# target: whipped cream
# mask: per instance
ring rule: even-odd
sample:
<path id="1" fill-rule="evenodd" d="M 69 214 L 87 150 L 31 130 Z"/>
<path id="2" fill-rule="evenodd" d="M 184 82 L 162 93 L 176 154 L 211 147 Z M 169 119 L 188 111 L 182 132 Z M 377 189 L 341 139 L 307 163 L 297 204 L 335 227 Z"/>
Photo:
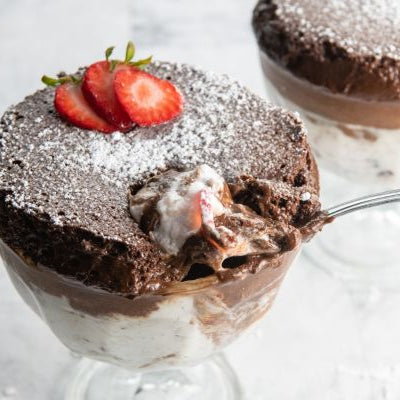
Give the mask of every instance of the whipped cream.
<path id="1" fill-rule="evenodd" d="M 256 280 L 253 274 L 246 279 L 219 286 L 212 285 L 197 291 L 182 291 L 178 295 L 154 296 L 145 296 L 140 301 L 144 304 L 157 304 L 154 310 L 142 315 L 127 314 L 127 304 L 133 303 L 139 299 L 130 299 L 95 288 L 85 287 L 62 277 L 49 270 L 44 270 L 28 265 L 0 240 L 0 254 L 13 284 L 25 302 L 43 319 L 60 341 L 72 351 L 83 356 L 114 364 L 121 367 L 133 370 L 161 370 L 197 364 L 223 348 L 230 343 L 257 320 L 262 317 L 272 304 L 286 271 L 298 249 L 285 260 L 280 260 L 278 268 L 268 268 L 261 271 Z M 109 301 L 119 305 L 119 310 L 112 312 L 108 310 Z M 240 293 L 232 304 L 232 296 L 226 293 Z"/>
<path id="2" fill-rule="evenodd" d="M 159 217 L 159 222 L 151 234 L 153 238 L 168 254 L 176 255 L 188 238 L 198 233 L 202 225 L 202 219 L 198 217 L 201 213 L 210 226 L 214 217 L 220 215 L 225 211 L 222 202 L 225 186 L 225 181 L 215 170 L 206 165 L 201 165 L 193 170 L 180 173 L 176 172 L 166 173 L 165 178 L 161 185 L 156 185 L 149 181 L 147 185 L 132 197 L 130 203 L 130 212 L 133 218 L 139 223 L 149 202 L 157 201 L 156 211 Z M 203 205 L 202 210 L 198 208 Z"/>

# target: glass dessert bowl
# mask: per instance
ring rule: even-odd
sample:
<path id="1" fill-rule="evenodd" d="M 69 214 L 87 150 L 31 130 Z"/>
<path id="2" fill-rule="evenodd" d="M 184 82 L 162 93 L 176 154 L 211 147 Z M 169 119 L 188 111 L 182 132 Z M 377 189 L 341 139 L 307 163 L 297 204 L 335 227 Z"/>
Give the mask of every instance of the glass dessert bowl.
<path id="1" fill-rule="evenodd" d="M 374 192 L 392 189 L 400 186 L 400 162 L 398 156 L 400 149 L 400 104 L 398 72 L 400 44 L 393 32 L 397 30 L 396 18 L 399 13 L 399 2 L 389 1 L 384 4 L 373 0 L 363 1 L 363 12 L 359 12 L 361 5 L 354 1 L 333 2 L 278 0 L 260 0 L 254 11 L 253 24 L 260 48 L 260 59 L 268 94 L 273 102 L 299 113 L 307 126 L 309 140 L 322 171 L 321 175 L 324 189 L 322 196 L 324 202 L 333 203 L 339 199 L 344 200 Z M 331 272 L 361 279 L 364 271 L 384 268 L 390 275 L 395 271 L 400 261 L 400 256 L 391 250 L 396 246 L 400 219 L 400 209 L 397 204 L 388 207 L 350 216 L 327 229 L 324 236 L 317 238 L 309 254 L 317 263 L 328 267 Z M 360 229 L 368 232 L 369 252 L 365 253 L 365 239 L 355 232 Z M 357 14 L 357 21 L 352 20 Z"/>
<path id="2" fill-rule="evenodd" d="M 308 226 L 320 211 L 318 170 L 310 149 L 302 121 L 296 116 L 266 102 L 236 82 L 191 66 L 164 62 L 153 62 L 140 71 L 129 64 L 129 59 L 112 77 L 107 60 L 89 66 L 84 75 L 88 85 L 82 86 L 78 77 L 45 78 L 46 82 L 60 86 L 39 91 L 7 111 L 0 122 L 0 250 L 11 280 L 27 304 L 45 321 L 60 340 L 76 354 L 105 363 L 101 364 L 84 361 L 67 392 L 67 399 L 152 398 L 179 399 L 230 399 L 241 397 L 235 376 L 221 357 L 210 359 L 266 313 L 273 301 L 284 275 L 302 246 L 321 226 Z M 91 80 L 105 73 L 102 83 L 118 80 L 128 116 L 121 111 L 109 121 L 83 95 L 83 88 L 110 92 Z M 145 105 L 162 98 L 163 112 L 146 113 L 129 99 L 138 79 L 145 88 L 141 93 L 150 96 Z M 174 117 L 160 125 L 149 121 L 149 117 L 170 116 L 172 109 Z M 138 113 L 144 123 L 125 127 Z M 124 132 L 114 132 L 116 120 Z M 132 57 L 133 46 L 128 46 L 127 58 Z M 77 120 L 76 109 L 86 118 Z M 112 107 L 118 106 L 113 96 Z"/>
<path id="3" fill-rule="evenodd" d="M 240 398 L 240 389 L 234 374 L 220 356 L 213 360 L 205 361 L 211 356 L 218 354 L 223 348 L 264 315 L 272 304 L 286 271 L 299 251 L 298 247 L 283 256 L 277 265 L 264 267 L 256 274 L 249 274 L 241 279 L 222 283 L 214 276 L 178 283 L 159 293 L 141 296 L 134 299 L 85 286 L 56 274 L 52 271 L 40 266 L 33 266 L 1 242 L 1 254 L 12 282 L 23 299 L 43 320 L 52 330 L 61 342 L 78 355 L 108 363 L 84 362 L 68 390 L 66 399 L 105 399 L 136 398 L 135 394 L 145 391 L 155 397 L 162 395 L 169 399 L 225 398 L 230 399 Z M 210 395 L 204 389 L 211 384 Z M 183 368 L 197 365 L 202 362 L 206 364 L 191 368 Z M 157 374 L 151 371 L 165 371 Z"/>
<path id="4" fill-rule="evenodd" d="M 61 342 L 77 355 L 107 363 L 83 361 L 67 391 L 67 399 L 138 398 L 146 391 L 147 398 L 196 399 L 229 399 L 240 398 L 240 388 L 234 374 L 221 356 L 210 359 L 262 317 L 271 306 L 286 272 L 299 252 L 303 241 L 308 241 L 327 221 L 324 213 L 320 214 L 317 198 L 309 194 L 307 202 L 312 199 L 314 214 L 297 227 L 287 223 L 260 216 L 244 203 L 257 205 L 260 210 L 268 204 L 269 198 L 260 195 L 261 191 L 278 190 L 272 182 L 247 177 L 239 178 L 235 184 L 228 185 L 212 168 L 203 165 L 189 171 L 169 170 L 148 180 L 142 188 L 131 191 L 128 197 L 130 212 L 141 228 L 153 238 L 155 244 L 163 249 L 171 268 L 183 269 L 182 281 L 166 282 L 149 292 L 137 295 L 107 291 L 58 273 L 16 252 L 0 240 L 0 253 L 12 282 L 23 299 L 51 329 Z M 102 267 L 113 269 L 111 264 Z M 299 196 L 299 192 L 288 197 Z M 258 198 L 251 197 L 257 192 Z"/>

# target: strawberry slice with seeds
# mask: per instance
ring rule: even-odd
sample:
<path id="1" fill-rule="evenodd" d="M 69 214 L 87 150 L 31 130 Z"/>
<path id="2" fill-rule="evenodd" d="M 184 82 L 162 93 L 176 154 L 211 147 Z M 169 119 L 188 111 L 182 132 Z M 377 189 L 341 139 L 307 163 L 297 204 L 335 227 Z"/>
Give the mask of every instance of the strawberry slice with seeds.
<path id="1" fill-rule="evenodd" d="M 127 113 L 132 121 L 141 126 L 148 126 L 157 125 L 171 120 L 179 115 L 183 109 L 183 97 L 175 86 L 167 80 L 160 79 L 148 73 L 133 67 L 118 70 L 115 75 L 114 86 L 116 97 Z"/>
<path id="2" fill-rule="evenodd" d="M 121 106 L 116 98 L 113 85 L 115 73 L 120 70 L 128 67 L 123 64 L 116 65 L 114 69 L 111 72 L 111 63 L 105 60 L 92 64 L 86 71 L 83 80 L 82 89 L 84 96 L 96 113 L 106 120 L 106 121 L 115 126 L 122 131 L 127 131 L 133 126 L 132 122 L 128 115 Z"/>
<path id="3" fill-rule="evenodd" d="M 84 97 L 82 92 L 81 85 L 73 82 L 66 82 L 57 87 L 56 91 L 54 104 L 56 109 L 60 115 L 62 117 L 72 124 L 84 129 L 95 130 L 105 133 L 110 133 L 118 130 L 114 126 L 110 124 L 95 113 Z"/>

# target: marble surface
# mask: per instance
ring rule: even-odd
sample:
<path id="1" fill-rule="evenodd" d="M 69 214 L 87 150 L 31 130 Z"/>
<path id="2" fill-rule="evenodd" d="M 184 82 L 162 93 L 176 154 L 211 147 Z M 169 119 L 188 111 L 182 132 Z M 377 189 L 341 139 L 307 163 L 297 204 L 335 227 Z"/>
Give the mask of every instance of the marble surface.
<path id="1" fill-rule="evenodd" d="M 289 272 L 273 309 L 256 327 L 227 350 L 227 356 L 238 373 L 248 400 L 336 399 L 345 400 L 398 400 L 400 396 L 400 292 L 375 283 L 361 286 L 335 276 L 328 265 L 316 266 L 304 254 Z M 40 77 L 43 73 L 54 74 L 60 70 L 72 71 L 77 67 L 102 56 L 103 48 L 116 43 L 121 51 L 130 37 L 137 43 L 140 55 L 153 54 L 156 58 L 187 62 L 230 75 L 265 97 L 256 48 L 249 23 L 253 2 L 241 0 L 155 0 L 151 1 L 127 0 L 68 0 L 64 2 L 45 0 L 0 0 L 0 52 L 2 59 L 0 70 L 0 112 L 41 86 Z M 69 353 L 55 338 L 46 326 L 22 303 L 0 264 L 0 400 L 60 400 L 57 388 L 67 375 L 73 359 Z M 306 250 L 309 255 L 313 250 L 312 244 Z"/>

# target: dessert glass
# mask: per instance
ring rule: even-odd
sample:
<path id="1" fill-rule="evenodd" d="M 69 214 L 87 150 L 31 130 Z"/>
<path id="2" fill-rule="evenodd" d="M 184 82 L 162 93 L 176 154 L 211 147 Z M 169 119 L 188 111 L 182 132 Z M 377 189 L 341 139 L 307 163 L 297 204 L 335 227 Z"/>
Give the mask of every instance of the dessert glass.
<path id="1" fill-rule="evenodd" d="M 40 265 L 35 265 L 0 241 L 0 253 L 12 282 L 23 299 L 51 329 L 61 342 L 82 358 L 66 390 L 65 400 L 174 399 L 208 400 L 241 399 L 240 385 L 234 373 L 220 354 L 221 350 L 266 313 L 274 299 L 287 270 L 300 250 L 300 246 L 289 252 L 281 254 L 271 266 L 266 259 L 257 273 L 245 275 L 240 279 L 220 283 L 214 275 L 192 281 L 179 282 L 158 293 L 144 295 L 133 298 L 87 286 L 60 275 Z"/>
<path id="2" fill-rule="evenodd" d="M 400 102 L 386 102 L 370 101 L 331 92 L 295 76 L 289 71 L 275 62 L 260 50 L 261 63 L 270 100 L 290 110 L 299 112 L 307 127 L 309 139 L 320 168 L 323 191 L 321 198 L 325 204 L 332 204 L 372 193 L 400 187 L 400 106 Z M 400 263 L 400 252 L 392 251 L 397 247 L 400 224 L 400 207 L 394 204 L 349 215 L 326 227 L 325 233 L 314 240 L 307 253 L 315 262 L 343 278 L 372 281 L 376 279 L 376 270 L 378 266 L 390 282 Z M 368 252 L 365 248 L 368 240 Z M 359 235 L 364 231 L 367 235 Z"/>

